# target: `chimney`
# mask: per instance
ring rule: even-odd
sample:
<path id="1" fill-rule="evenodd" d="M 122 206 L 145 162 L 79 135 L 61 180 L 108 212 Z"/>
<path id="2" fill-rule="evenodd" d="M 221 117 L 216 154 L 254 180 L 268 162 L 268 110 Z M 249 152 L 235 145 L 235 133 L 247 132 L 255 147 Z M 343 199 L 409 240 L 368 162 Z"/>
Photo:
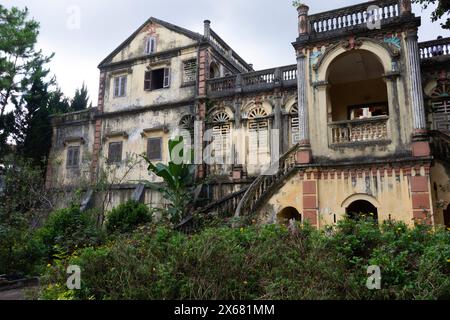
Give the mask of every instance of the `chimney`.
<path id="1" fill-rule="evenodd" d="M 208 39 L 209 39 L 211 34 L 210 31 L 210 27 L 211 21 L 209 20 L 205 20 L 204 23 L 204 37 Z"/>
<path id="2" fill-rule="evenodd" d="M 399 10 L 400 16 L 411 14 L 412 12 L 411 0 L 399 0 Z"/>
<path id="3" fill-rule="evenodd" d="M 309 27 L 308 16 L 309 8 L 308 6 L 304 4 L 300 4 L 297 8 L 298 14 L 298 23 L 299 35 L 309 34 Z"/>

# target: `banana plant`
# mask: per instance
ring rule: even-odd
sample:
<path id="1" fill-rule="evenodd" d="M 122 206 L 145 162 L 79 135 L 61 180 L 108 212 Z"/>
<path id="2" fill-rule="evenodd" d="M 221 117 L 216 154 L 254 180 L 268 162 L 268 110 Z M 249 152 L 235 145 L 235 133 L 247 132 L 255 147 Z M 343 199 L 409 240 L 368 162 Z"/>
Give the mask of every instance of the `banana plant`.
<path id="1" fill-rule="evenodd" d="M 162 184 L 153 183 L 146 181 L 145 185 L 152 189 L 162 193 L 163 197 L 169 202 L 169 207 L 165 210 L 168 215 L 171 222 L 175 224 L 179 222 L 194 210 L 196 202 L 201 190 L 202 186 L 195 183 L 195 173 L 196 167 L 193 163 L 193 152 L 190 153 L 188 157 L 185 157 L 184 150 L 184 144 L 182 136 L 168 142 L 170 160 L 168 164 L 158 163 L 153 163 L 145 156 L 143 156 L 148 164 L 148 170 L 164 180 Z"/>

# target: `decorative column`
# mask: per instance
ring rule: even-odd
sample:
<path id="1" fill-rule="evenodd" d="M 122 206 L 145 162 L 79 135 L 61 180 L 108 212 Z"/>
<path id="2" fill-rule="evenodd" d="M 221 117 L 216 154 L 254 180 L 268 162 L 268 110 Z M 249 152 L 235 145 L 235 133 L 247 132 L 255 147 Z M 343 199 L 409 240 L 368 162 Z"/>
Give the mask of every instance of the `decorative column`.
<path id="1" fill-rule="evenodd" d="M 406 36 L 407 58 L 408 66 L 407 70 L 409 79 L 411 84 L 410 93 L 410 103 L 412 108 L 413 122 L 412 152 L 414 156 L 420 157 L 427 156 L 431 153 L 427 135 L 427 130 L 425 112 L 423 94 L 422 81 L 420 63 L 420 58 L 418 44 L 417 30 L 408 30 Z"/>
<path id="2" fill-rule="evenodd" d="M 399 6 L 400 16 L 407 15 L 411 14 L 412 12 L 411 0 L 399 0 Z"/>
<path id="3" fill-rule="evenodd" d="M 210 39 L 211 34 L 211 30 L 210 26 L 211 24 L 210 20 L 205 20 L 204 23 L 204 36 L 206 39 Z"/>
<path id="4" fill-rule="evenodd" d="M 298 96 L 299 129 L 300 149 L 297 155 L 297 162 L 300 164 L 306 164 L 311 163 L 312 159 L 309 130 L 309 121 L 307 97 L 307 57 L 303 52 L 303 48 L 297 47 L 297 74 Z M 309 24 L 308 17 L 309 7 L 303 4 L 297 8 L 298 14 L 298 18 L 299 38 L 308 34 L 309 32 Z"/>

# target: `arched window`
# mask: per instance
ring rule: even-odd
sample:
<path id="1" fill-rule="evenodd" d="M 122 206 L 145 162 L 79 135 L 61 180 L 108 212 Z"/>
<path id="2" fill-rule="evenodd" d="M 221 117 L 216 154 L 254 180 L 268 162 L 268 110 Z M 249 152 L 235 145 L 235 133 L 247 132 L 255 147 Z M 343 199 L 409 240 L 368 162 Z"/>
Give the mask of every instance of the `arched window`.
<path id="1" fill-rule="evenodd" d="M 179 125 L 180 129 L 182 129 L 182 133 L 181 136 L 183 137 L 184 141 L 190 141 L 192 145 L 195 142 L 191 139 L 193 139 L 194 133 L 194 122 L 195 120 L 193 115 L 186 115 L 181 118 Z M 185 136 L 188 134 L 189 132 L 189 136 Z"/>
<path id="2" fill-rule="evenodd" d="M 249 155 L 251 159 L 255 159 L 256 162 L 250 164 L 256 164 L 260 162 L 258 156 L 261 154 L 269 154 L 269 123 L 268 114 L 265 108 L 261 106 L 256 106 L 248 112 L 248 117 L 249 121 L 248 125 L 249 137 Z"/>
<path id="3" fill-rule="evenodd" d="M 290 130 L 290 134 L 291 136 L 290 141 L 292 145 L 293 145 L 297 144 L 300 140 L 299 131 L 299 124 L 298 105 L 294 104 L 291 109 L 289 114 Z"/>
<path id="4" fill-rule="evenodd" d="M 430 96 L 432 97 L 431 103 L 433 115 L 433 130 L 450 130 L 450 85 L 446 79 L 442 79 L 444 80 L 439 80 L 437 85 L 434 89 Z"/>
<path id="5" fill-rule="evenodd" d="M 213 141 L 214 155 L 215 157 L 219 157 L 225 160 L 224 157 L 230 154 L 231 144 L 230 146 L 231 140 L 231 125 L 230 121 L 231 119 L 228 113 L 224 111 L 221 111 L 214 114 L 212 118 Z"/>
<path id="6" fill-rule="evenodd" d="M 373 204 L 368 201 L 364 200 L 357 200 L 353 202 L 346 208 L 346 212 L 349 218 L 357 220 L 362 216 L 367 216 L 367 217 L 371 216 L 376 222 L 378 219 L 378 210 Z"/>
<path id="7" fill-rule="evenodd" d="M 219 67 L 215 62 L 211 62 L 210 67 L 209 74 L 209 78 L 212 79 L 220 77 L 220 71 Z"/>
<path id="8" fill-rule="evenodd" d="M 146 40 L 145 49 L 145 53 L 147 54 L 151 54 L 156 52 L 156 38 L 152 36 L 149 36 Z"/>

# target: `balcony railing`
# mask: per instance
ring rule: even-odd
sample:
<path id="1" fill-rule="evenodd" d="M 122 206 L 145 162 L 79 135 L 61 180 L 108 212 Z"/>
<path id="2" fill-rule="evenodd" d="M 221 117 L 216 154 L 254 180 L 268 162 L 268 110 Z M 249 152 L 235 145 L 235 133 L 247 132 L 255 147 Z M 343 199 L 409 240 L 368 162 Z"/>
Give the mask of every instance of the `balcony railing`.
<path id="1" fill-rule="evenodd" d="M 235 75 L 214 79 L 208 80 L 208 93 L 217 96 L 232 94 L 239 90 L 243 92 L 248 92 L 262 90 L 269 90 L 274 88 L 277 86 L 281 86 L 285 87 L 294 86 L 297 84 L 297 66 L 295 65 L 288 66 Z"/>
<path id="2" fill-rule="evenodd" d="M 450 37 L 446 38 L 444 38 L 425 42 L 419 43 L 420 57 L 423 60 L 429 59 L 434 57 L 450 55 Z"/>
<path id="3" fill-rule="evenodd" d="M 326 12 L 321 13 L 309 16 L 308 18 L 310 22 L 311 32 L 316 33 L 330 32 L 335 30 L 355 28 L 371 22 L 378 22 L 390 20 L 399 16 L 399 9 L 398 0 L 379 1 L 379 0 L 364 3 Z"/>
<path id="4" fill-rule="evenodd" d="M 363 143 L 373 141 L 383 141 L 388 140 L 388 132 L 387 123 L 389 118 L 387 115 L 378 117 L 348 121 L 340 121 L 329 124 L 329 128 L 331 139 L 331 144 Z"/>

